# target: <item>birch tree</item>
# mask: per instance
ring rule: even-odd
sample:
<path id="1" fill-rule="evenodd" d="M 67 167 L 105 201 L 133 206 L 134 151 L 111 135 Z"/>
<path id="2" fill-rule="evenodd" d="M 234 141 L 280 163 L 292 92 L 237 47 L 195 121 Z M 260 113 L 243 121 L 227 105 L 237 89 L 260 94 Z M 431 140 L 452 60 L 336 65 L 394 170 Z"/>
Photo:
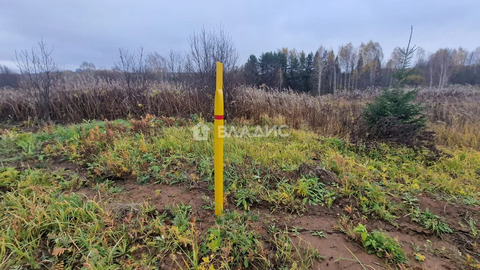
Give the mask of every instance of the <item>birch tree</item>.
<path id="1" fill-rule="evenodd" d="M 316 93 L 317 95 L 321 95 L 323 94 L 322 89 L 322 78 L 325 71 L 325 68 L 327 64 L 327 50 L 323 47 L 325 46 L 320 46 L 316 52 L 315 54 L 314 61 L 314 75 L 316 79 Z"/>
<path id="2" fill-rule="evenodd" d="M 351 82 L 351 78 L 355 64 L 356 60 L 356 56 L 355 49 L 352 43 L 347 43 L 349 44 L 343 45 L 339 48 L 338 59 L 339 57 L 339 63 L 341 70 L 345 75 L 345 78 L 343 84 L 343 88 L 348 90 L 350 88 Z"/>

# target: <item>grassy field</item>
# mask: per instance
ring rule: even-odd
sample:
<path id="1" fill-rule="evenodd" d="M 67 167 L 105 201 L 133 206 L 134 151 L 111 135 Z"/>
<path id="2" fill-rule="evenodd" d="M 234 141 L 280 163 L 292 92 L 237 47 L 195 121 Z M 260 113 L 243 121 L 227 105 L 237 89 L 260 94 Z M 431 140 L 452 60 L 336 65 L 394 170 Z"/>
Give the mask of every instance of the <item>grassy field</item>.
<path id="1" fill-rule="evenodd" d="M 454 133 L 439 144 L 444 155 L 433 162 L 427 155 L 405 148 L 384 145 L 368 146 L 354 145 L 339 137 L 323 137 L 316 129 L 299 127 L 287 130 L 288 137 L 272 136 L 263 138 L 235 137 L 225 139 L 225 214 L 217 219 L 213 213 L 213 140 L 197 141 L 192 139 L 192 126 L 204 120 L 196 115 L 188 118 L 147 117 L 138 119 L 107 121 L 87 121 L 73 125 L 51 125 L 28 129 L 9 126 L 0 131 L 0 269 L 346 269 L 479 269 L 480 262 L 480 153 L 476 136 L 461 144 Z M 290 124 L 288 118 L 271 116 L 267 114 L 254 121 L 239 119 L 233 125 L 262 123 L 267 124 Z M 441 123 L 434 122 L 429 125 L 440 129 Z"/>

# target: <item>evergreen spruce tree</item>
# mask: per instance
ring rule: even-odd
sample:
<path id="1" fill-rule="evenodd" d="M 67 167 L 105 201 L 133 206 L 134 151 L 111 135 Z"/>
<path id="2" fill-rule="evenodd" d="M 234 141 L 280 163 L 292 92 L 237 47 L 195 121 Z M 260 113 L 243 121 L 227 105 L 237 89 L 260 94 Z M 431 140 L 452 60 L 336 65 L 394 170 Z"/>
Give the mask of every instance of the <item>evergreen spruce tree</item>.
<path id="1" fill-rule="evenodd" d="M 253 85 L 255 86 L 259 84 L 259 70 L 260 68 L 258 60 L 256 56 L 251 54 L 247 62 L 244 67 L 245 81 L 247 85 Z"/>
<path id="2" fill-rule="evenodd" d="M 426 130 L 426 117 L 423 111 L 422 105 L 414 102 L 418 91 L 404 91 L 404 84 L 412 75 L 413 71 L 409 66 L 414 53 L 416 50 L 416 46 L 410 47 L 411 40 L 413 31 L 412 27 L 408 44 L 406 48 L 400 49 L 402 57 L 402 66 L 394 73 L 395 83 L 391 89 L 385 89 L 382 94 L 376 97 L 374 103 L 369 103 L 364 111 L 363 117 L 367 125 L 368 134 L 366 139 L 373 140 L 391 142 L 412 146 L 425 145 L 424 140 L 418 135 L 424 135 Z M 432 137 L 427 139 L 431 141 Z"/>

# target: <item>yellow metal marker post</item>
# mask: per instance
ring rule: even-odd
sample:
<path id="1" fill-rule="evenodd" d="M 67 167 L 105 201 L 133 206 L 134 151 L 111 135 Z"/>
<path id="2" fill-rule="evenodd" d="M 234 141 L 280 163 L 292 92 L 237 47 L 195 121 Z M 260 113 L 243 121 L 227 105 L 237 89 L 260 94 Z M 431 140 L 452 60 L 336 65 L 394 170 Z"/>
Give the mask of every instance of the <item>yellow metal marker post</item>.
<path id="1" fill-rule="evenodd" d="M 216 90 L 215 94 L 214 117 L 214 169 L 215 201 L 215 214 L 218 216 L 223 213 L 223 168 L 224 132 L 224 111 L 223 88 L 223 64 L 217 61 L 216 66 Z"/>

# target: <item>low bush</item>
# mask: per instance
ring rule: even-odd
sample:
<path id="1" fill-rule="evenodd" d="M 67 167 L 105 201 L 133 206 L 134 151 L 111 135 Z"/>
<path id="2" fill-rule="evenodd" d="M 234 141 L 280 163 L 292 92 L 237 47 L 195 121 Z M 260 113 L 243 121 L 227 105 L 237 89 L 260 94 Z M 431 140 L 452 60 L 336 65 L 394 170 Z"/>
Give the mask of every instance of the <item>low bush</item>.
<path id="1" fill-rule="evenodd" d="M 380 258 L 384 258 L 391 262 L 398 263 L 406 263 L 407 259 L 405 254 L 400 244 L 395 240 L 384 233 L 375 230 L 370 233 L 367 230 L 365 226 L 360 223 L 355 229 L 354 227 L 354 232 L 358 233 L 364 246 L 369 254 L 376 254 Z"/>

